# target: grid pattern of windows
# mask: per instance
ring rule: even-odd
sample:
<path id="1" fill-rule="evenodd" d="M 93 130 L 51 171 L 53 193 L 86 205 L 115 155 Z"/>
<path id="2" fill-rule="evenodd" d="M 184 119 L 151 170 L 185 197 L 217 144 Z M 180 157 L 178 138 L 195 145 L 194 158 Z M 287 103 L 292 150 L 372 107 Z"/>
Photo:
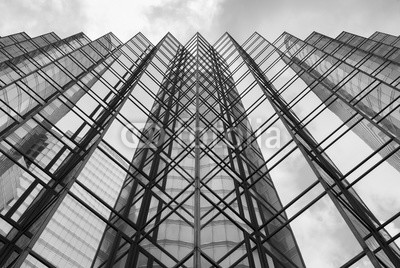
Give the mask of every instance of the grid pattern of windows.
<path id="1" fill-rule="evenodd" d="M 378 197 L 391 191 L 400 171 L 400 57 L 400 42 L 398 37 L 378 32 L 367 38 L 344 32 L 334 39 L 315 32 L 303 40 L 285 32 L 272 43 L 255 32 L 242 45 L 226 32 L 212 46 L 198 32 L 184 46 L 169 33 L 154 46 L 141 32 L 123 44 L 112 32 L 92 41 L 81 32 L 63 39 L 51 33 L 31 38 L 23 32 L 0 38 L 0 267 L 245 267 L 266 268 L 316 266 L 314 260 L 316 248 L 331 244 L 336 251 L 325 255 L 325 262 L 337 267 L 400 267 L 400 251 L 396 243 L 399 237 L 400 205 L 391 199 L 391 206 L 380 205 Z"/>

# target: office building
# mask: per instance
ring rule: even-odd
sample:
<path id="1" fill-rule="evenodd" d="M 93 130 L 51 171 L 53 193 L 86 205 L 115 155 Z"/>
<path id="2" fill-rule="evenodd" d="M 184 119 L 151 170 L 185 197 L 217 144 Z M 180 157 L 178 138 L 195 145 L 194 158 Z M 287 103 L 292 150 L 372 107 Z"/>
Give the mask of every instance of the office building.
<path id="1" fill-rule="evenodd" d="M 32 38 L 24 32 L 0 38 L 0 267 L 316 267 L 317 260 L 333 267 L 400 267 L 400 251 L 395 241 L 400 236 L 399 221 L 400 209 L 394 199 L 384 191 L 394 188 L 400 170 L 399 135 L 399 38 L 378 32 L 367 38 L 344 32 L 335 39 L 315 32 L 303 41 L 285 32 L 271 43 L 256 32 L 241 45 L 226 32 L 212 46 L 199 32 L 183 45 L 169 32 L 155 46 L 140 32 L 124 44 L 112 32 L 92 41 L 83 32 L 63 39 L 53 33 Z M 388 201 L 377 198 L 386 194 Z"/>

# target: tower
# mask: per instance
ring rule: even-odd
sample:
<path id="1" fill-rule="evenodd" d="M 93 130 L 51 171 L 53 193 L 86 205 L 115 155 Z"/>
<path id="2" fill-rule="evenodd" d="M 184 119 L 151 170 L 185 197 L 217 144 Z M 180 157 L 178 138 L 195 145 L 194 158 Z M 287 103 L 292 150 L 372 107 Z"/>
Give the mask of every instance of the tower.
<path id="1" fill-rule="evenodd" d="M 387 228 L 396 224 L 400 209 L 390 207 L 385 218 L 365 201 L 366 194 L 356 188 L 387 162 L 398 172 L 399 135 L 397 131 L 399 70 L 395 40 L 376 32 L 370 39 L 344 33 L 334 39 L 315 33 L 303 41 L 285 32 L 272 43 L 255 32 L 241 45 L 227 32 L 212 46 L 198 32 L 183 46 L 170 32 L 155 45 L 139 33 L 124 44 L 111 33 L 92 41 L 82 33 L 62 39 L 52 33 L 34 38 L 20 33 L 0 38 L 1 67 L 0 152 L 0 265 L 6 267 L 303 267 L 314 264 L 306 243 L 324 246 L 323 237 L 304 237 L 304 219 L 315 219 L 315 211 L 319 209 L 329 212 L 313 228 L 337 229 L 339 258 L 330 255 L 324 260 L 328 264 L 349 266 L 398 267 L 400 252 L 395 242 L 400 233 Z M 359 136 L 366 152 L 344 167 L 332 148 L 338 147 L 348 135 Z M 335 219 L 331 226 L 323 219 Z M 333 120 L 325 125 L 320 120 Z M 349 144 L 355 151 L 358 145 Z"/>

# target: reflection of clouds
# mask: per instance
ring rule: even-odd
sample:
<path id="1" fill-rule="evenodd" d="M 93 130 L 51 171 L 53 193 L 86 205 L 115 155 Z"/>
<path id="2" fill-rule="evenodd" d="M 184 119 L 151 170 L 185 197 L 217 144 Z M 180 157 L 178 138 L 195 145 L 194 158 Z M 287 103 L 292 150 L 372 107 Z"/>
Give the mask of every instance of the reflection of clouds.
<path id="1" fill-rule="evenodd" d="M 308 268 L 309 267 L 338 267 L 343 264 L 361 251 L 361 248 L 342 218 L 327 195 L 304 213 L 294 220 L 291 225 L 300 248 Z"/>

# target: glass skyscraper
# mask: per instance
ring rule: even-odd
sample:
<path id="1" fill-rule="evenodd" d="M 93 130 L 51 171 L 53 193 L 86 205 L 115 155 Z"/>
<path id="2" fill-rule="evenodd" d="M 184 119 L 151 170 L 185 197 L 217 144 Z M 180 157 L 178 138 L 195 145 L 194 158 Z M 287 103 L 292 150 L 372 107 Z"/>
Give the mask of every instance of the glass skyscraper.
<path id="1" fill-rule="evenodd" d="M 51 33 L 32 38 L 23 32 L 0 38 L 0 267 L 322 267 L 400 267 L 400 251 L 396 243 L 400 234 L 400 181 L 400 131 L 399 97 L 400 81 L 400 38 L 378 32 L 367 38 L 344 32 L 334 39 L 315 32 L 303 40 L 285 32 L 271 43 L 256 32 L 241 45 L 226 32 L 212 45 L 197 32 L 184 46 L 168 32 L 155 46 L 140 32 L 124 44 L 112 32 L 92 41 L 83 32 L 63 39 Z"/>

